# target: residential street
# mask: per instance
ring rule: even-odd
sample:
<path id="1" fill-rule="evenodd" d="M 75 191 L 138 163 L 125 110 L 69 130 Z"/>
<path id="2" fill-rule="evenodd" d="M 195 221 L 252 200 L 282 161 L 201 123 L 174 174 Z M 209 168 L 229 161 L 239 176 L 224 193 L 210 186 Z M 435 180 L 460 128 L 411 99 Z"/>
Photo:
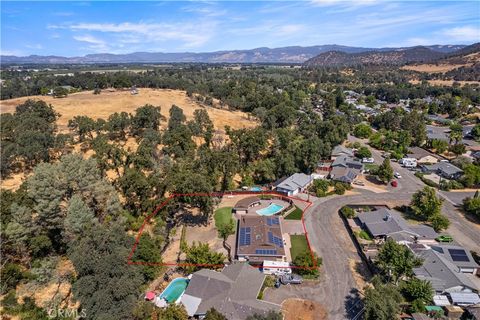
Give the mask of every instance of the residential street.
<path id="1" fill-rule="evenodd" d="M 389 186 L 387 192 L 377 193 L 362 189 L 354 189 L 357 193 L 352 195 L 334 196 L 316 199 L 305 215 L 305 224 L 312 249 L 320 255 L 323 260 L 321 282 L 316 286 L 309 286 L 305 288 L 291 286 L 275 290 L 269 290 L 266 294 L 266 300 L 277 302 L 289 297 L 297 297 L 315 300 L 323 304 L 330 315 L 329 319 L 352 319 L 358 312 L 357 308 L 351 308 L 360 299 L 351 293 L 358 289 L 350 265 L 350 261 L 362 263 L 354 245 L 338 213 L 339 209 L 348 204 L 367 204 L 378 205 L 387 204 L 391 206 L 409 204 L 413 193 L 425 186 L 421 180 L 414 176 L 414 172 L 402 167 L 398 163 L 392 162 L 393 169 L 401 174 L 402 178 L 396 180 L 400 183 L 397 188 Z M 480 226 L 466 219 L 462 213 L 458 211 L 451 202 L 446 200 L 441 211 L 451 220 L 451 225 L 446 233 L 451 234 L 457 243 L 471 250 L 479 251 L 480 235 Z M 380 151 L 371 148 L 376 164 L 380 164 L 383 160 Z M 443 197 L 449 196 L 442 192 L 438 193 Z M 359 139 L 350 139 L 354 141 Z"/>

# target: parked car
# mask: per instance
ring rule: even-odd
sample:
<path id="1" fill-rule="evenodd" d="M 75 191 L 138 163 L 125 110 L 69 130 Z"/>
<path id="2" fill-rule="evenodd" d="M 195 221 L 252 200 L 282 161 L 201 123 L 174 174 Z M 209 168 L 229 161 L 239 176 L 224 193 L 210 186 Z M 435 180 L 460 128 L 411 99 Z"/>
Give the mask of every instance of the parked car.
<path id="1" fill-rule="evenodd" d="M 442 235 L 438 237 L 435 240 L 438 242 L 444 242 L 448 243 L 453 242 L 453 237 L 452 237 L 448 235 Z"/>
<path id="2" fill-rule="evenodd" d="M 397 172 L 394 173 L 395 178 L 399 179 L 402 178 L 401 174 Z"/>
<path id="3" fill-rule="evenodd" d="M 354 185 L 363 186 L 365 185 L 363 181 L 359 180 L 354 180 L 353 183 Z"/>
<path id="4" fill-rule="evenodd" d="M 363 158 L 362 161 L 362 163 L 374 163 L 374 158 Z"/>
<path id="5" fill-rule="evenodd" d="M 303 281 L 302 277 L 298 275 L 294 274 L 285 274 L 287 275 L 282 275 L 279 279 L 281 283 L 281 284 L 285 285 L 290 284 L 301 284 Z"/>
<path id="6" fill-rule="evenodd" d="M 392 187 L 397 187 L 398 186 L 398 182 L 396 181 L 392 181 L 391 184 Z"/>

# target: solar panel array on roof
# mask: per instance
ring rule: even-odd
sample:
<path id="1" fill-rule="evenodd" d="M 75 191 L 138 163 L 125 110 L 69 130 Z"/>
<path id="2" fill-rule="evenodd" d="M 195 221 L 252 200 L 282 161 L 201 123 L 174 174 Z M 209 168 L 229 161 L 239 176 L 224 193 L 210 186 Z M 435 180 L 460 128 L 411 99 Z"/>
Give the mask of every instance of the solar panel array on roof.
<path id="1" fill-rule="evenodd" d="M 277 246 L 281 248 L 283 248 L 283 239 L 278 237 L 274 236 L 272 232 L 268 232 L 268 242 Z"/>
<path id="2" fill-rule="evenodd" d="M 277 250 L 269 249 L 256 249 L 255 252 L 256 254 L 263 255 L 275 255 L 277 254 Z"/>
<path id="3" fill-rule="evenodd" d="M 271 226 L 274 225 L 279 225 L 279 218 L 277 217 L 271 217 L 267 218 L 267 225 Z"/>
<path id="4" fill-rule="evenodd" d="M 469 259 L 465 251 L 466 250 L 458 249 L 448 249 L 448 250 L 453 261 L 457 262 L 462 261 L 469 261 Z"/>
<path id="5" fill-rule="evenodd" d="M 244 228 L 240 228 L 239 243 L 240 246 L 244 246 L 252 244 L 251 243 L 251 229 L 250 227 L 246 227 Z"/>

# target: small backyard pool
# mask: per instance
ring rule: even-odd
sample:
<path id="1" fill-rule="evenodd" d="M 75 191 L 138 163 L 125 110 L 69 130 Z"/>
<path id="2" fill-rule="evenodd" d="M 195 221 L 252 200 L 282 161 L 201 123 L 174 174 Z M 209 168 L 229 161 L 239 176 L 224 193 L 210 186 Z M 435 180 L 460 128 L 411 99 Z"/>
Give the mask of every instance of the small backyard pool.
<path id="1" fill-rule="evenodd" d="M 250 191 L 257 192 L 263 191 L 262 190 L 262 188 L 258 186 L 254 186 L 250 188 Z"/>
<path id="2" fill-rule="evenodd" d="M 283 206 L 273 203 L 272 203 L 267 207 L 256 211 L 257 214 L 265 216 L 269 216 L 274 215 L 282 211 L 284 208 Z"/>
<path id="3" fill-rule="evenodd" d="M 186 289 L 188 285 L 189 280 L 185 278 L 175 278 L 177 279 L 172 280 L 166 288 L 160 295 L 159 297 L 164 299 L 169 303 L 175 303 L 182 295 Z"/>

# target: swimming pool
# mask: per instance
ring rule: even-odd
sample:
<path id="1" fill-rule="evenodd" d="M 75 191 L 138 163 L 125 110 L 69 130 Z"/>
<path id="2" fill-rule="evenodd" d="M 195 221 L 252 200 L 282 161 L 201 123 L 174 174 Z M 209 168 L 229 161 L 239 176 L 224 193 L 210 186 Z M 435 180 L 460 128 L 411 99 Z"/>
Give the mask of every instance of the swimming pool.
<path id="1" fill-rule="evenodd" d="M 258 192 L 262 191 L 262 188 L 257 186 L 254 186 L 250 188 L 250 191 Z"/>
<path id="2" fill-rule="evenodd" d="M 185 290 L 188 285 L 189 280 L 185 278 L 177 278 L 173 280 L 172 280 L 165 290 L 160 294 L 160 298 L 164 299 L 169 303 L 175 302 L 181 297 Z"/>
<path id="3" fill-rule="evenodd" d="M 270 216 L 280 212 L 284 209 L 284 207 L 280 205 L 273 203 L 272 203 L 267 207 L 256 211 L 257 214 L 265 216 Z"/>

